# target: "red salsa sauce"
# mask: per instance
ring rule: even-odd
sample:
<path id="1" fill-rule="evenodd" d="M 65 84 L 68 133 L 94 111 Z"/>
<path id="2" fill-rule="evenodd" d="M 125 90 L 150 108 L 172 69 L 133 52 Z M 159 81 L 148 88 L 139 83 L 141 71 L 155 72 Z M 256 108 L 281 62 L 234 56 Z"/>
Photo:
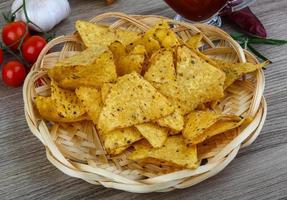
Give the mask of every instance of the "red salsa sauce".
<path id="1" fill-rule="evenodd" d="M 210 18 L 220 10 L 227 4 L 228 0 L 165 0 L 165 2 L 179 14 L 185 18 L 192 21 L 202 21 L 206 20 Z"/>

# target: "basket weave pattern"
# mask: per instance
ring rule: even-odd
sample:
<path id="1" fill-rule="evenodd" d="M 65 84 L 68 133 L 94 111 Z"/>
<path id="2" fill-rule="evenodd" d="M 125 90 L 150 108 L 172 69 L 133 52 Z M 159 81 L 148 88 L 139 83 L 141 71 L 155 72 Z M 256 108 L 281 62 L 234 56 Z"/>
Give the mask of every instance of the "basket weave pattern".
<path id="1" fill-rule="evenodd" d="M 90 183 L 132 192 L 144 193 L 149 192 L 162 192 L 169 191 L 179 188 L 185 188 L 196 184 L 216 174 L 222 170 L 234 159 L 240 148 L 247 146 L 255 140 L 261 130 L 266 117 L 266 104 L 263 97 L 264 83 L 264 76 L 261 69 L 237 81 L 227 89 L 225 97 L 216 108 L 223 112 L 244 116 L 251 116 L 252 120 L 247 124 L 239 128 L 211 138 L 198 146 L 198 155 L 200 159 L 206 159 L 207 163 L 193 170 L 186 170 L 175 171 L 167 167 L 160 167 L 150 164 L 144 166 L 126 159 L 126 154 L 111 158 L 107 156 L 92 122 L 86 122 L 66 124 L 54 124 L 44 121 L 39 115 L 34 105 L 34 97 L 38 95 L 50 95 L 50 81 L 47 75 L 47 69 L 53 67 L 56 62 L 66 57 L 71 56 L 84 48 L 77 33 L 67 36 L 61 36 L 48 43 L 41 53 L 26 79 L 23 89 L 26 119 L 32 133 L 45 145 L 47 158 L 54 165 L 69 176 L 80 178 Z M 204 35 L 201 49 L 207 56 L 233 61 L 259 63 L 254 56 L 240 47 L 228 34 L 216 27 L 200 24 L 187 24 L 167 19 L 179 37 L 184 41 L 200 31 Z M 151 26 L 163 17 L 157 16 L 130 16 L 120 13 L 107 13 L 93 18 L 91 22 L 108 24 L 111 29 L 124 28 L 129 30 L 145 32 Z M 60 51 L 51 51 L 53 47 L 60 44 L 64 45 Z"/>

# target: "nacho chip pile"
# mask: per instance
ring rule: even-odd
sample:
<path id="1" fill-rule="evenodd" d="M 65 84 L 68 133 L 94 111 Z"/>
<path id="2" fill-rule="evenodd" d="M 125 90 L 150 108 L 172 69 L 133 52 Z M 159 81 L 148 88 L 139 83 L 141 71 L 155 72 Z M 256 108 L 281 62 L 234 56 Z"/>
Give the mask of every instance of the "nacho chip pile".
<path id="1" fill-rule="evenodd" d="M 161 21 L 144 33 L 122 29 L 113 30 L 108 27 L 84 21 L 76 21 L 76 28 L 81 39 L 86 48 L 85 50 L 58 62 L 54 67 L 48 70 L 48 75 L 51 80 L 51 97 L 37 96 L 34 102 L 42 118 L 55 123 L 69 123 L 89 121 L 94 124 L 103 146 L 109 158 L 129 151 L 128 159 L 142 164 L 167 165 L 176 169 L 195 168 L 199 166 L 200 161 L 197 155 L 197 147 L 210 138 L 237 128 L 246 120 L 241 117 L 231 114 L 224 114 L 212 109 L 214 104 L 224 97 L 224 90 L 245 74 L 263 68 L 262 64 L 257 65 L 250 63 L 230 63 L 226 61 L 209 58 L 197 50 L 202 42 L 202 34 L 196 34 L 184 43 L 172 30 L 166 21 Z"/>

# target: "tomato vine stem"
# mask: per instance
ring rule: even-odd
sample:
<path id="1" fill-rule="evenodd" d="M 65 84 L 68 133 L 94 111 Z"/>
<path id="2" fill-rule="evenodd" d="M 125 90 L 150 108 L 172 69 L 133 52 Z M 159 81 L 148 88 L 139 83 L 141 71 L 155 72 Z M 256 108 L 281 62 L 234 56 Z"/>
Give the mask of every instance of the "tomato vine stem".
<path id="1" fill-rule="evenodd" d="M 39 26 L 32 21 L 29 18 L 26 6 L 26 0 L 23 0 L 23 1 L 22 5 L 17 8 L 13 13 L 5 15 L 4 13 L 3 15 L 4 17 L 7 22 L 10 22 L 14 20 L 15 18 L 16 13 L 23 9 L 24 14 L 26 21 L 26 29 L 24 35 L 18 40 L 8 46 L 0 42 L 0 46 L 2 49 L 3 50 L 7 52 L 22 62 L 23 62 L 26 67 L 30 67 L 30 65 L 23 57 L 22 51 L 21 48 L 24 42 L 26 37 L 29 33 L 29 24 L 31 24 L 44 34 L 44 36 L 46 39 L 48 41 L 55 36 L 54 34 L 50 35 Z M 20 56 L 15 53 L 11 48 L 11 47 L 15 45 L 18 44 L 17 49 L 19 52 Z"/>

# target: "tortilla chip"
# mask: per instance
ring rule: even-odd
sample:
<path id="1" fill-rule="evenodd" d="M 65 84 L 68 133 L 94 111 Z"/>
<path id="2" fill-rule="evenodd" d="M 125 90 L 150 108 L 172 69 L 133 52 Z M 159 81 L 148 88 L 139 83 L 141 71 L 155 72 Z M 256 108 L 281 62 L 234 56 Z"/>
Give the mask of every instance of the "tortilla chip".
<path id="1" fill-rule="evenodd" d="M 176 110 L 171 114 L 165 117 L 161 118 L 156 121 L 156 123 L 163 127 L 166 127 L 172 130 L 174 134 L 175 133 L 179 133 L 183 128 L 184 124 L 184 119 L 179 110 L 178 109 L 174 109 Z"/>
<path id="2" fill-rule="evenodd" d="M 175 47 L 180 44 L 176 35 L 170 28 L 167 22 L 165 21 L 161 21 L 152 27 L 147 31 L 145 33 L 142 38 L 139 39 L 135 41 L 128 46 L 128 49 L 132 48 L 137 45 L 144 45 L 148 54 L 151 55 L 162 47 L 170 49 Z"/>
<path id="3" fill-rule="evenodd" d="M 63 67 L 80 66 L 84 66 L 92 64 L 97 58 L 107 50 L 107 48 L 102 46 L 93 46 L 92 48 L 88 48 L 78 53 L 73 56 L 63 59 L 65 60 L 61 60 L 55 64 L 57 65 L 55 66 Z"/>
<path id="4" fill-rule="evenodd" d="M 177 36 L 171 29 L 167 23 L 166 21 L 163 21 L 155 26 L 158 28 L 155 30 L 155 34 L 154 36 L 160 43 L 163 48 L 173 48 L 179 45 L 180 44 Z"/>
<path id="5" fill-rule="evenodd" d="M 137 128 L 144 138 L 148 140 L 148 142 L 153 146 L 151 147 L 157 148 L 162 147 L 166 140 L 167 139 L 168 131 L 166 128 L 164 128 L 152 123 L 146 123 L 142 124 L 135 125 L 136 129 Z"/>
<path id="6" fill-rule="evenodd" d="M 99 115 L 101 111 L 103 105 L 101 97 L 101 90 L 96 88 L 86 87 L 80 87 L 76 89 L 75 92 L 77 96 L 81 101 L 85 107 L 85 109 L 88 115 L 93 121 L 96 125 L 97 124 Z"/>
<path id="7" fill-rule="evenodd" d="M 115 149 L 110 149 L 106 152 L 109 152 L 107 153 L 113 156 L 115 156 L 124 152 L 128 147 L 119 147 Z"/>
<path id="8" fill-rule="evenodd" d="M 255 64 L 247 62 L 248 63 L 233 63 L 222 60 L 216 59 L 214 59 L 214 60 L 219 68 L 220 69 L 225 73 L 226 77 L 225 83 L 224 84 L 224 88 L 226 88 L 229 86 L 238 79 L 242 77 L 245 74 L 253 72 L 263 67 L 268 63 Z"/>
<path id="9" fill-rule="evenodd" d="M 211 65 L 217 67 L 217 63 L 212 59 L 200 51 L 199 50 L 198 48 L 200 47 L 202 38 L 203 38 L 203 34 L 201 33 L 197 33 L 187 40 L 185 43 L 190 49 L 192 51 L 200 58 Z"/>
<path id="10" fill-rule="evenodd" d="M 221 148 L 225 146 L 229 143 L 236 137 L 238 136 L 238 133 L 235 129 L 228 131 L 223 134 L 219 134 L 208 139 L 207 139 L 203 142 L 197 145 L 198 155 L 199 158 L 202 159 L 213 157 L 215 155 L 220 151 L 223 149 Z"/>
<path id="11" fill-rule="evenodd" d="M 76 23 L 76 28 L 84 43 L 87 47 L 97 46 L 98 45 L 107 46 L 113 42 L 117 40 L 119 41 L 125 45 L 127 45 L 140 38 L 142 34 L 138 32 L 130 31 L 129 31 L 122 29 L 111 30 L 106 26 L 100 25 L 86 21 L 78 20 Z"/>
<path id="12" fill-rule="evenodd" d="M 97 25 L 97 24 L 85 21 L 79 20 L 77 21 L 76 22 L 76 28 L 83 41 L 83 42 L 87 47 L 91 47 L 99 45 L 107 46 L 112 42 L 116 40 L 116 36 L 114 32 L 110 31 L 108 27 L 106 26 Z"/>
<path id="13" fill-rule="evenodd" d="M 154 34 L 156 29 L 156 26 L 149 29 L 149 30 L 145 32 L 145 33 L 141 39 L 135 42 L 135 46 L 136 44 L 140 44 L 144 45 L 149 55 L 151 55 L 153 51 L 154 52 L 160 49 L 161 47 L 159 41 L 156 40 L 156 38 L 154 38 Z"/>
<path id="14" fill-rule="evenodd" d="M 136 45 L 134 48 L 129 51 L 128 52 L 133 55 L 145 55 L 146 54 L 146 50 L 144 46 L 145 45 Z"/>
<path id="15" fill-rule="evenodd" d="M 148 82 L 139 75 L 134 72 L 133 73 L 125 75 L 119 78 L 117 82 L 111 89 L 106 99 L 105 104 L 101 113 L 99 120 L 99 128 L 105 131 L 110 131 L 119 128 L 131 127 L 130 126 L 143 123 L 163 117 L 170 114 L 174 111 L 173 105 L 162 95 Z"/>
<path id="16" fill-rule="evenodd" d="M 177 75 L 177 79 L 178 83 L 188 89 L 190 93 L 194 95 L 195 99 L 191 99 L 194 101 L 197 101 L 198 105 L 209 101 L 216 100 L 223 97 L 224 95 L 223 85 L 225 80 L 225 74 L 220 70 L 214 67 L 201 59 L 194 53 L 191 50 L 184 46 L 178 48 L 177 57 L 178 55 L 177 62 L 177 70 L 176 68 Z"/>
<path id="17" fill-rule="evenodd" d="M 118 42 L 119 40 L 123 45 L 127 45 L 134 42 L 135 41 L 141 38 L 142 37 L 142 33 L 139 32 L 129 31 L 122 29 L 116 29 L 115 32 Z"/>
<path id="18" fill-rule="evenodd" d="M 178 45 L 179 45 L 178 37 L 176 35 L 171 29 L 167 22 L 168 21 L 162 20 L 156 24 L 149 30 L 146 32 L 145 36 L 149 36 L 148 38 L 152 37 L 158 41 L 162 47 L 167 48 L 172 48 L 177 46 Z"/>
<path id="19" fill-rule="evenodd" d="M 190 113 L 187 117 L 185 126 L 183 130 L 183 136 L 185 139 L 185 143 L 197 144 L 202 142 L 210 137 L 232 129 L 237 127 L 241 125 L 243 121 L 240 117 L 233 115 L 222 115 L 222 114 L 207 110 L 208 111 L 195 111 Z"/>
<path id="20" fill-rule="evenodd" d="M 107 96 L 110 92 L 111 87 L 115 84 L 111 83 L 104 83 L 102 86 L 101 90 L 101 94 L 102 102 L 104 103 L 106 99 Z"/>
<path id="21" fill-rule="evenodd" d="M 152 84 L 156 89 L 170 100 L 180 111 L 183 115 L 187 114 L 196 108 L 201 104 L 209 101 L 216 100 L 224 96 L 223 89 L 223 84 L 225 80 L 225 76 L 223 72 L 203 61 L 198 56 L 185 46 L 183 46 L 178 48 L 177 56 L 176 79 L 175 81 L 166 79 L 164 83 L 159 83 L 157 78 L 157 73 L 152 73 L 153 68 L 151 66 L 147 71 L 145 76 Z M 157 69 L 155 64 L 154 68 Z"/>
<path id="22" fill-rule="evenodd" d="M 184 87 L 177 81 L 170 81 L 166 83 L 156 83 L 152 82 L 152 85 L 172 103 L 182 114 L 183 115 L 187 114 L 193 110 L 198 106 L 198 100 L 196 94 L 196 93 L 191 94 L 188 90 L 188 89 Z"/>
<path id="23" fill-rule="evenodd" d="M 130 128 L 119 129 L 101 134 L 102 137 L 104 142 L 104 146 L 106 150 L 109 154 L 115 155 L 120 153 L 126 149 L 130 146 L 135 142 L 141 139 L 142 137 L 140 133 L 137 129 L 133 127 L 128 127 Z"/>
<path id="24" fill-rule="evenodd" d="M 176 78 L 175 69 L 173 57 L 173 52 L 170 50 L 159 50 L 158 52 L 154 53 L 150 61 L 150 65 L 144 76 L 146 80 L 158 83 L 165 83 L 169 81 L 175 81 Z"/>
<path id="25" fill-rule="evenodd" d="M 217 64 L 214 60 L 203 53 L 197 49 L 195 49 L 191 48 L 192 51 L 200 58 L 211 65 L 217 68 L 219 68 Z"/>
<path id="26" fill-rule="evenodd" d="M 39 113 L 43 119 L 45 119 L 49 121 L 58 122 L 63 122 L 65 123 L 82 121 L 87 119 L 87 116 L 85 115 L 73 118 L 66 118 L 61 115 L 56 109 L 55 104 L 55 100 L 54 100 L 50 97 L 37 96 L 35 100 L 35 104 Z"/>
<path id="27" fill-rule="evenodd" d="M 122 65 L 126 64 L 127 67 L 129 65 L 133 66 L 134 64 L 134 67 L 128 67 L 131 69 L 124 70 L 123 74 L 131 73 L 129 72 L 135 71 L 139 73 L 141 73 L 143 69 L 145 64 L 146 56 L 147 53 L 145 47 L 142 45 L 138 45 L 133 49 L 131 50 L 127 56 L 126 61 L 126 63 L 124 61 Z"/>
<path id="28" fill-rule="evenodd" d="M 145 38 L 141 39 L 144 41 L 141 43 L 139 43 L 144 45 L 146 49 L 148 54 L 150 55 L 154 52 L 160 49 L 161 48 L 160 44 L 156 39 L 152 38 L 143 37 Z"/>
<path id="29" fill-rule="evenodd" d="M 51 97 L 54 102 L 55 109 L 57 110 L 58 114 L 64 117 L 65 118 L 73 118 L 71 119 L 77 118 L 84 114 L 86 112 L 84 108 L 84 106 L 80 100 L 76 95 L 74 91 L 63 89 L 59 87 L 52 80 L 51 85 Z"/>
<path id="30" fill-rule="evenodd" d="M 195 49 L 199 49 L 198 48 L 200 45 L 200 43 L 203 37 L 202 33 L 198 33 L 189 38 L 186 42 L 187 46 Z"/>
<path id="31" fill-rule="evenodd" d="M 134 72 L 141 73 L 143 66 L 145 58 L 145 56 L 144 54 L 140 55 L 132 54 L 133 53 L 126 55 L 127 56 L 121 58 L 118 63 L 118 68 L 117 72 L 119 76 L 120 76 Z"/>
<path id="32" fill-rule="evenodd" d="M 117 74 L 120 76 L 130 73 L 134 71 L 138 73 L 141 73 L 143 66 L 145 58 L 146 51 L 143 45 L 138 45 L 133 48 L 130 53 L 127 53 L 127 52 L 124 45 L 118 41 L 114 41 L 109 47 L 113 53 L 113 54 L 115 58 L 117 69 Z"/>
<path id="33" fill-rule="evenodd" d="M 112 42 L 109 46 L 109 48 L 113 54 L 115 59 L 119 59 L 121 57 L 126 55 L 127 53 L 125 47 L 122 43 L 118 41 L 116 41 Z"/>
<path id="34" fill-rule="evenodd" d="M 100 88 L 103 85 L 101 84 L 115 81 L 117 77 L 116 72 L 116 68 L 114 62 L 112 53 L 110 51 L 106 51 L 100 55 L 92 64 L 84 66 L 62 67 L 58 66 L 48 70 L 48 74 L 50 78 L 56 81 L 61 87 L 69 89 L 75 89 L 81 86 L 94 87 Z"/>
<path id="35" fill-rule="evenodd" d="M 152 158 L 171 163 L 184 168 L 194 168 L 198 166 L 197 152 L 196 147 L 195 145 L 191 146 L 187 146 L 184 142 L 183 136 L 179 135 L 175 135 L 177 136 L 172 136 L 168 137 L 163 147 L 159 148 L 154 148 L 150 145 L 147 143 L 143 141 L 137 142 L 139 143 L 134 144 L 135 148 L 135 149 L 128 157 L 128 159 L 138 161 L 138 160 L 142 160 L 148 158 Z"/>
<path id="36" fill-rule="evenodd" d="M 212 111 L 206 110 L 208 111 L 196 111 L 192 112 L 187 116 L 185 126 L 182 133 L 186 141 L 193 141 L 192 139 L 203 133 L 205 130 L 211 126 L 220 118 L 221 114 Z"/>
<path id="37" fill-rule="evenodd" d="M 173 104 L 184 114 L 185 114 L 196 108 L 196 105 L 191 105 L 194 103 L 190 99 L 191 95 L 188 90 L 184 87 L 177 81 L 176 82 L 175 68 L 173 60 L 173 55 L 172 51 L 168 50 L 161 50 L 155 53 L 154 53 L 151 59 L 151 64 L 143 77 L 147 80 L 162 94 L 168 98 L 171 102 Z"/>
<path id="38" fill-rule="evenodd" d="M 193 144 L 197 144 L 202 142 L 211 137 L 225 132 L 231 130 L 240 126 L 244 121 L 245 120 L 237 116 L 231 116 L 233 117 L 221 119 L 214 124 L 210 127 L 205 130 L 201 135 L 197 135 L 199 136 L 193 138 L 191 143 Z"/>

